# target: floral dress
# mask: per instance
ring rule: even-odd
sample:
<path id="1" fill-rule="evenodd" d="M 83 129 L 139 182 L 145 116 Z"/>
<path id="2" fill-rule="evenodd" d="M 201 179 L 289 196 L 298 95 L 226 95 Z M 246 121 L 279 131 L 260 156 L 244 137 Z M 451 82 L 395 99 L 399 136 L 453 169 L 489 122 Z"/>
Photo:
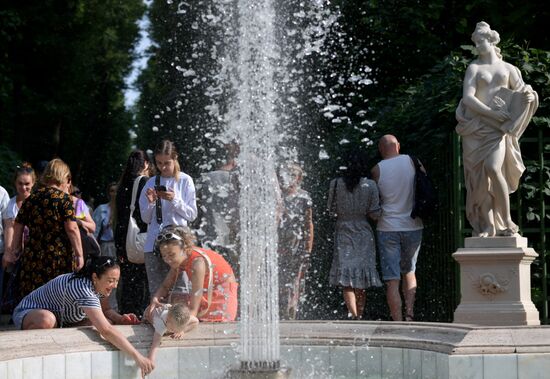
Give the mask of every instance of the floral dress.
<path id="1" fill-rule="evenodd" d="M 20 284 L 20 294 L 21 298 L 61 274 L 73 271 L 72 258 L 73 253 L 71 244 L 64 227 L 65 220 L 75 220 L 73 203 L 69 195 L 62 191 L 51 187 L 42 187 L 35 191 L 24 201 L 16 219 L 17 223 L 25 225 L 29 230 L 29 240 L 25 245 L 21 260 L 21 269 L 19 274 Z"/>

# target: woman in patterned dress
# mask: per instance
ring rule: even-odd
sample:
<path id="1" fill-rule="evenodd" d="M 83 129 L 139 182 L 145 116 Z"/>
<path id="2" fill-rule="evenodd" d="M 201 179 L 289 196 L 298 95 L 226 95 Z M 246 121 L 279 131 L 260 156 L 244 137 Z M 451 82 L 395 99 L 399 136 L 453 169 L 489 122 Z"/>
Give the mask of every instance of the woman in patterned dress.
<path id="1" fill-rule="evenodd" d="M 337 216 L 335 235 L 335 249 L 329 279 L 330 285 L 342 287 L 344 299 L 350 315 L 353 319 L 361 319 L 366 303 L 366 288 L 374 286 L 378 287 L 382 286 L 376 267 L 376 254 L 374 236 L 367 218 L 377 219 L 380 213 L 379 194 L 376 183 L 364 175 L 364 168 L 368 167 L 359 153 L 352 153 L 348 159 L 347 167 L 343 177 L 331 180 L 328 202 L 328 209 Z"/>
<path id="2" fill-rule="evenodd" d="M 29 229 L 29 237 L 21 256 L 21 268 L 19 276 L 21 298 L 59 275 L 81 269 L 84 264 L 83 254 L 79 231 L 76 223 L 72 199 L 69 194 L 71 183 L 71 175 L 69 167 L 60 159 L 54 159 L 48 163 L 41 179 L 43 185 L 29 196 L 23 203 L 14 224 L 14 242 L 4 256 L 3 265 L 14 263 L 21 248 L 22 233 L 25 226 Z"/>

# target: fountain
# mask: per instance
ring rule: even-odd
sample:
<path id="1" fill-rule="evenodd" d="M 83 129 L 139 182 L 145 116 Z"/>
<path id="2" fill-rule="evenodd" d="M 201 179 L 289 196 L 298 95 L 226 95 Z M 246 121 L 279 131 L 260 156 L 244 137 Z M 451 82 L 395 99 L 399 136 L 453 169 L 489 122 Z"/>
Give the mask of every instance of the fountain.
<path id="1" fill-rule="evenodd" d="M 236 127 L 237 141 L 241 141 L 241 153 L 239 161 L 240 205 L 240 277 L 241 281 L 240 368 L 229 371 L 228 378 L 284 378 L 286 370 L 280 367 L 278 309 L 277 246 L 277 192 L 278 184 L 275 171 L 277 140 L 276 126 L 278 120 L 275 110 L 276 93 L 274 64 L 278 61 L 274 29 L 275 14 L 271 0 L 259 0 L 254 2 L 238 1 L 239 39 L 237 50 L 235 98 L 230 107 L 230 127 Z"/>
<path id="2" fill-rule="evenodd" d="M 241 323 L 203 324 L 180 341 L 165 338 L 158 354 L 156 369 L 149 378 L 185 378 L 204 379 L 223 378 L 357 378 L 507 378 L 538 377 L 550 367 L 550 328 L 530 326 L 524 327 L 480 327 L 459 324 L 358 321 L 322 321 L 278 322 L 276 230 L 277 197 L 274 166 L 281 139 L 278 129 L 276 66 L 279 60 L 274 28 L 275 13 L 272 0 L 239 1 L 236 8 L 239 16 L 239 34 L 237 54 L 226 55 L 234 94 L 225 117 L 229 126 L 222 137 L 241 141 L 240 173 L 241 275 Z M 60 330 L 6 331 L 0 332 L 0 379 L 95 378 L 140 378 L 135 363 L 89 328 L 70 328 Z M 151 327 L 139 325 L 117 327 L 139 350 L 146 351 L 151 343 L 152 333 Z"/>

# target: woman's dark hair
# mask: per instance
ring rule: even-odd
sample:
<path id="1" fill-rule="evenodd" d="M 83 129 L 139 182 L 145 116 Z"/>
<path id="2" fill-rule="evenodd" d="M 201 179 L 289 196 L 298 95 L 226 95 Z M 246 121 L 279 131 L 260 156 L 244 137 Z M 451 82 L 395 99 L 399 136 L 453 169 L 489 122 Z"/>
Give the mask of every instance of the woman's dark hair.
<path id="1" fill-rule="evenodd" d="M 357 185 L 359 184 L 361 177 L 366 177 L 366 161 L 364 156 L 365 155 L 358 151 L 354 151 L 347 154 L 346 161 L 346 169 L 343 175 L 343 179 L 347 189 L 350 193 L 353 192 Z"/>
<path id="2" fill-rule="evenodd" d="M 114 267 L 120 267 L 116 259 L 112 257 L 102 256 L 89 256 L 83 268 L 79 271 L 74 274 L 73 278 L 85 278 L 92 279 L 92 274 L 95 273 L 99 278 L 108 270 Z"/>
<path id="3" fill-rule="evenodd" d="M 147 153 L 141 150 L 134 150 L 129 156 L 124 170 L 120 180 L 119 185 L 128 181 L 132 180 L 140 174 L 143 170 L 145 166 L 145 162 L 149 163 L 149 166 L 153 166 L 149 157 Z"/>

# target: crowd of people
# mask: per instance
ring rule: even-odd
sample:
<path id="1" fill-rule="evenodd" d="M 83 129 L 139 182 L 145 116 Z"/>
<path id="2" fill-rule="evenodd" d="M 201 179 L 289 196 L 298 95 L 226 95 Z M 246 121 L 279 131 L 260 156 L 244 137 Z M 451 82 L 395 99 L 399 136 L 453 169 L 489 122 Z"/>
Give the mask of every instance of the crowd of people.
<path id="1" fill-rule="evenodd" d="M 132 356 L 145 374 L 154 369 L 154 359 L 163 334 L 169 332 L 173 338 L 180 338 L 200 322 L 233 321 L 238 316 L 239 232 L 238 192 L 239 188 L 238 143 L 226 144 L 226 161 L 218 168 L 201 176 L 196 189 L 193 179 L 181 170 L 178 162 L 179 154 L 173 141 L 163 140 L 156 147 L 151 157 L 143 150 L 135 150 L 129 156 L 119 181 L 106 186 L 107 202 L 93 209 L 83 200 L 81 190 L 72 183 L 71 172 L 67 164 L 58 158 L 49 161 L 40 176 L 26 163 L 17 169 L 13 180 L 17 195 L 9 199 L 6 191 L 0 187 L 0 209 L 2 220 L 2 267 L 11 284 L 3 283 L 2 306 L 13 312 L 12 319 L 17 328 L 28 329 L 92 325 L 109 341 Z M 411 218 L 414 166 L 408 156 L 399 154 L 399 144 L 394 136 L 384 136 L 378 144 L 383 160 L 374 167 L 371 180 L 365 172 L 366 165 L 359 155 L 351 155 L 344 175 L 331 181 L 328 196 L 329 209 L 336 217 L 334 256 L 330 273 L 330 284 L 342 288 L 350 317 L 361 319 L 365 308 L 367 287 L 382 285 L 377 269 L 375 237 L 368 218 L 378 222 L 377 235 L 383 278 L 387 285 L 388 302 L 393 320 L 402 320 L 399 284 L 402 278 L 406 319 L 412 319 L 415 287 L 414 271 L 421 240 L 422 221 Z M 280 319 L 290 320 L 299 318 L 314 242 L 313 206 L 310 194 L 301 187 L 304 173 L 297 163 L 284 163 L 277 170 L 280 197 L 277 202 Z M 143 356 L 111 325 L 139 323 L 143 320 L 152 324 L 156 333 L 148 357 Z M 146 235 L 143 251 L 143 263 L 135 263 L 128 258 L 127 237 L 130 216 L 135 219 L 140 232 Z M 85 244 L 89 239 L 97 241 L 97 252 Z"/>

